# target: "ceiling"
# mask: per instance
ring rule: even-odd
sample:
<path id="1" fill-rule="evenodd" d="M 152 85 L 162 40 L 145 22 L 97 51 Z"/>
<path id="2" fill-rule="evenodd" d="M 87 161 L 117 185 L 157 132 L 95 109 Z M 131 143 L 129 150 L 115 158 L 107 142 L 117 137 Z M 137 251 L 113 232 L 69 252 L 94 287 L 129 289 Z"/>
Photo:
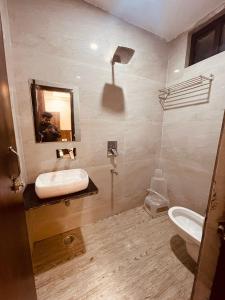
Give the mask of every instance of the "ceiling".
<path id="1" fill-rule="evenodd" d="M 225 2 L 225 0 L 85 0 L 85 1 L 110 13 L 132 24 L 142 28 L 155 34 L 168 41 L 169 41 L 175 38 L 181 33 L 186 31 L 192 27 L 197 22 L 208 14 L 216 9 Z"/>

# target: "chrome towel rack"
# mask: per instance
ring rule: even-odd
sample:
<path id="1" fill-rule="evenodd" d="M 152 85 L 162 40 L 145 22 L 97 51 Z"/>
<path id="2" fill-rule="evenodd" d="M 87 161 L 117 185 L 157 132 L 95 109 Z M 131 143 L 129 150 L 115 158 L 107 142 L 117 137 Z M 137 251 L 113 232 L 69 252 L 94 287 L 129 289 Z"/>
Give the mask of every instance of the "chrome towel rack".
<path id="1" fill-rule="evenodd" d="M 212 82 L 215 77 L 211 74 L 209 77 L 201 75 L 177 84 L 170 86 L 170 87 L 159 90 L 159 101 L 165 111 L 166 110 L 184 107 L 188 106 L 201 104 L 209 102 Z"/>

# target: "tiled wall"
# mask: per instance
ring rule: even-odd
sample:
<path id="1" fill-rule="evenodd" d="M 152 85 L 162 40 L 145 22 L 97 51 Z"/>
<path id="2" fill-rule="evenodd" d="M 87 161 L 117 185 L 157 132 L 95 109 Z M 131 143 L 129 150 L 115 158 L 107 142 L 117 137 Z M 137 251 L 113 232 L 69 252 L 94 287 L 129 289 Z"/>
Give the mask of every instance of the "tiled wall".
<path id="1" fill-rule="evenodd" d="M 222 123 L 223 114 L 225 107 L 225 54 L 224 52 L 192 66 L 184 68 L 187 48 L 188 34 L 183 34 L 169 44 L 169 55 L 167 77 L 167 85 L 189 79 L 202 74 L 208 75 L 212 73 L 216 77 L 212 84 L 210 103 L 196 106 L 171 110 L 164 112 L 161 156 L 161 164 L 166 173 L 169 187 L 169 196 L 173 205 L 179 205 L 187 207 L 204 214 L 207 206 L 209 191 L 215 160 L 218 141 Z M 175 74 L 174 70 L 181 70 Z"/>
<path id="2" fill-rule="evenodd" d="M 0 6 L 1 20 L 3 33 L 4 43 L 6 62 L 9 87 L 10 96 L 12 111 L 14 125 L 16 141 L 17 151 L 20 155 L 21 175 L 22 178 L 25 178 L 25 168 L 22 143 L 21 134 L 21 132 L 18 117 L 18 104 L 16 100 L 15 86 L 14 81 L 14 73 L 12 59 L 11 34 L 10 36 L 9 20 L 8 16 L 7 1 L 5 0 L 0 0 Z"/>
<path id="3" fill-rule="evenodd" d="M 146 189 L 149 185 L 152 172 L 157 165 L 160 149 L 162 122 L 162 110 L 158 102 L 158 89 L 164 86 L 166 74 L 168 49 L 166 43 L 155 36 L 143 30 L 139 29 L 81 1 L 71 0 L 20 0 L 8 0 L 8 6 L 10 19 L 17 98 L 19 105 L 19 118 L 22 131 L 22 141 L 24 148 L 27 182 L 33 182 L 39 173 L 59 169 L 80 167 L 86 169 L 99 188 L 99 195 L 88 197 L 74 203 L 68 208 L 62 205 L 39 209 L 31 212 L 28 217 L 35 239 L 39 239 L 109 215 L 142 204 L 146 193 Z M 81 142 L 75 144 L 77 151 L 77 161 L 57 161 L 55 153 L 56 148 L 72 146 L 69 144 L 35 144 L 32 115 L 32 110 L 28 86 L 28 78 L 33 78 L 49 82 L 64 83 L 79 87 L 80 101 Z M 105 100 L 103 94 L 105 83 L 112 84 L 112 78 L 110 60 L 118 44 L 136 49 L 135 54 L 129 65 L 115 65 L 115 83 L 122 88 L 125 102 L 119 102 L 118 98 L 107 92 Z M 107 140 L 117 140 L 119 155 L 117 162 L 119 174 L 114 180 L 114 210 L 112 210 L 112 186 L 110 170 L 112 166 L 106 155 Z M 99 47 L 96 52 L 89 48 L 92 42 L 97 43 Z M 116 93 L 115 89 L 110 93 Z"/>
<path id="4" fill-rule="evenodd" d="M 24 148 L 27 182 L 33 182 L 39 173 L 59 169 L 78 167 L 85 168 L 99 188 L 100 194 L 73 202 L 68 209 L 62 204 L 32 211 L 28 214 L 29 226 L 34 239 L 40 239 L 144 203 L 143 202 L 153 169 L 158 166 L 159 153 L 161 153 L 160 163 L 167 177 L 171 205 L 182 205 L 204 214 L 206 207 L 224 107 L 225 89 L 224 80 L 225 54 L 222 53 L 185 69 L 188 34 L 183 34 L 168 45 L 153 35 L 126 23 L 108 14 L 81 1 L 69 0 L 49 0 L 45 1 L 9 0 L 8 5 L 10 19 L 13 53 L 13 62 L 16 84 L 16 96 L 19 107 L 18 117 L 22 133 L 22 141 Z M 29 77 L 50 82 L 64 83 L 79 87 L 80 100 L 81 142 L 75 144 L 78 153 L 76 161 L 56 161 L 55 150 L 63 145 L 57 143 L 47 144 L 35 144 L 30 96 L 28 86 Z M 206 104 L 162 112 L 158 102 L 158 89 L 165 86 L 166 76 L 168 85 L 202 74 L 209 75 L 212 72 L 215 76 L 212 87 L 210 103 Z M 107 92 L 107 99 L 103 97 L 105 84 L 112 84 L 110 60 L 118 44 L 134 48 L 136 52 L 129 65 L 115 65 L 115 83 L 123 89 L 124 102 L 118 102 L 118 97 L 111 96 L 117 91 Z M 107 140 L 117 140 L 119 149 L 118 166 L 119 175 L 114 178 L 113 191 L 110 170 L 112 166 L 106 155 Z M 93 51 L 90 47 L 91 42 L 99 45 L 97 51 Z M 161 141 L 162 127 L 163 120 L 163 135 Z M 62 144 L 66 147 L 72 144 Z M 174 73 L 177 68 L 180 72 Z"/>

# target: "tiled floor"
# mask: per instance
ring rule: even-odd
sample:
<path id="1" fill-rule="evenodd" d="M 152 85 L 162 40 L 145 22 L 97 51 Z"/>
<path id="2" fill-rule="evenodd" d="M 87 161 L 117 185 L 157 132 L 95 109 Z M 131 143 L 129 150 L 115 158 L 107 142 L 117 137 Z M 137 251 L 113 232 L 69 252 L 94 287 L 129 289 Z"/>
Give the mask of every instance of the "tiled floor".
<path id="1" fill-rule="evenodd" d="M 190 296 L 194 277 L 193 272 L 195 264 L 187 254 L 183 240 L 177 236 L 166 215 L 153 219 L 140 207 L 115 216 L 111 217 L 97 223 L 85 226 L 81 228 L 81 232 L 86 252 L 70 260 L 36 276 L 36 283 L 38 296 L 38 300 L 65 300 L 86 299 L 96 300 L 100 299 L 109 300 L 120 300 L 124 299 L 137 300 L 147 299 L 172 300 L 189 300 Z M 50 248 L 46 243 L 44 247 L 46 254 Z M 39 271 L 42 269 L 39 263 Z"/>

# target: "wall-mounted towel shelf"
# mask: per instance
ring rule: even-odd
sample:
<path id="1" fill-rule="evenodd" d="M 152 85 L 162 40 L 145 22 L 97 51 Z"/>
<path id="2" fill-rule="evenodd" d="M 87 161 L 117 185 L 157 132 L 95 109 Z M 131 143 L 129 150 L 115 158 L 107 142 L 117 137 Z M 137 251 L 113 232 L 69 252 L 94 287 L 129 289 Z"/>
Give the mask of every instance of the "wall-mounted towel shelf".
<path id="1" fill-rule="evenodd" d="M 199 76 L 177 84 L 170 86 L 170 87 L 159 90 L 159 100 L 164 110 L 166 110 L 183 107 L 200 104 L 207 103 L 209 102 L 212 82 L 215 77 L 211 74 L 209 77 L 205 76 Z"/>

